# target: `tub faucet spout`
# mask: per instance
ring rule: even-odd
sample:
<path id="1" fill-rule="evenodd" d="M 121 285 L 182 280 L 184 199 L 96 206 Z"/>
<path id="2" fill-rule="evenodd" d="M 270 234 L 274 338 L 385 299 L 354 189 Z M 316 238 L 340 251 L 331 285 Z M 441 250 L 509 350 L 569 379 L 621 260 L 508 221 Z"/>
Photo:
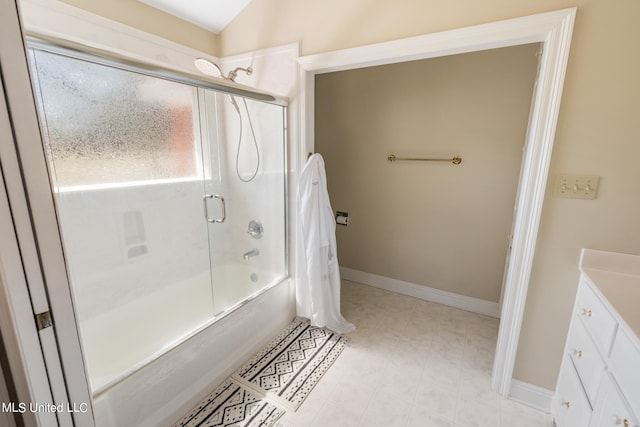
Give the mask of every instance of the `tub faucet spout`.
<path id="1" fill-rule="evenodd" d="M 250 259 L 252 257 L 258 256 L 259 254 L 259 250 L 256 248 L 253 249 L 243 254 L 243 259 L 246 260 Z"/>

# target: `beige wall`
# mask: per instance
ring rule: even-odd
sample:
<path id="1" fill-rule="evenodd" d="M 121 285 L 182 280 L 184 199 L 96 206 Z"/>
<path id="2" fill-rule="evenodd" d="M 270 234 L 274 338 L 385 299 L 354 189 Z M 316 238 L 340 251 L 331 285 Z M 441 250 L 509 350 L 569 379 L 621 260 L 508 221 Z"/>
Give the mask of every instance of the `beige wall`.
<path id="1" fill-rule="evenodd" d="M 499 302 L 521 160 L 538 61 L 536 55 L 540 46 L 535 44 L 320 75 L 316 79 L 315 151 L 324 155 L 330 196 L 334 210 L 349 211 L 350 226 L 337 228 L 338 251 L 341 266 L 439 289 L 492 302 Z M 463 157 L 463 164 L 387 162 L 388 153 L 407 156 Z"/>
<path id="2" fill-rule="evenodd" d="M 204 29 L 135 0 L 107 0 L 103 1 L 87 0 L 60 0 L 63 2 L 132 27 L 218 57 L 217 45 L 219 36 Z"/>
<path id="3" fill-rule="evenodd" d="M 373 0 L 327 1 L 295 0 L 254 0 L 220 36 L 220 54 L 224 55 L 300 41 L 303 55 L 361 45 L 575 6 L 578 10 L 550 173 L 549 189 L 558 173 L 595 174 L 602 176 L 598 199 L 593 201 L 560 199 L 547 190 L 514 376 L 523 381 L 554 390 L 578 279 L 577 265 L 580 249 L 585 247 L 640 254 L 640 168 L 637 164 L 640 154 L 640 84 L 640 51 L 637 47 L 640 31 L 637 19 L 640 14 L 640 2 L 636 0 L 524 0 L 515 2 L 459 0 L 445 2 L 433 0 L 402 0 L 387 2 Z"/>

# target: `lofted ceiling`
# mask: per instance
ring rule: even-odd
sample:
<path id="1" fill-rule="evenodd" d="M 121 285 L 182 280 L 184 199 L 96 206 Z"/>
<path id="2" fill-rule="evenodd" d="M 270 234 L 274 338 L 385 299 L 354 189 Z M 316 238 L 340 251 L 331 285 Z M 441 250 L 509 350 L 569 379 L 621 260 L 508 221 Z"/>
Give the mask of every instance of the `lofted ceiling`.
<path id="1" fill-rule="evenodd" d="M 227 24 L 233 20 L 252 0 L 137 0 L 141 2 L 199 26 L 217 34 L 223 30 Z"/>

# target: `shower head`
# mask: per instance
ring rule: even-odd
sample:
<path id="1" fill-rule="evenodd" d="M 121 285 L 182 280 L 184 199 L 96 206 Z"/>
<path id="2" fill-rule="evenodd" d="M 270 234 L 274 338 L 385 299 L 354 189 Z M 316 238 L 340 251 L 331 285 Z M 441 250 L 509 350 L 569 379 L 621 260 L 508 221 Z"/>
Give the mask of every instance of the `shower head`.
<path id="1" fill-rule="evenodd" d="M 199 71 L 203 74 L 216 77 L 220 77 L 224 78 L 223 73 L 219 66 L 213 62 L 205 58 L 199 57 L 194 60 L 194 64 Z"/>
<path id="2" fill-rule="evenodd" d="M 219 77 L 235 82 L 235 78 L 237 77 L 238 71 L 244 71 L 247 75 L 251 75 L 253 71 L 252 67 L 244 68 L 238 67 L 231 71 L 230 70 L 226 77 L 219 66 L 213 62 L 205 58 L 199 57 L 194 60 L 194 64 L 199 71 L 204 74 L 215 77 Z"/>

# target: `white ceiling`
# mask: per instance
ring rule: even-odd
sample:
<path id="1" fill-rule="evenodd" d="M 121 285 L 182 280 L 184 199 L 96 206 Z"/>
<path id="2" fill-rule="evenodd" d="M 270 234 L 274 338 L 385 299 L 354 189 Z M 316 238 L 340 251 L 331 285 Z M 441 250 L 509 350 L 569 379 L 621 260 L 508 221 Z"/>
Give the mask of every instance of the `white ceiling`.
<path id="1" fill-rule="evenodd" d="M 141 2 L 199 26 L 217 34 L 224 29 L 225 26 L 238 15 L 251 0 L 138 0 Z"/>

